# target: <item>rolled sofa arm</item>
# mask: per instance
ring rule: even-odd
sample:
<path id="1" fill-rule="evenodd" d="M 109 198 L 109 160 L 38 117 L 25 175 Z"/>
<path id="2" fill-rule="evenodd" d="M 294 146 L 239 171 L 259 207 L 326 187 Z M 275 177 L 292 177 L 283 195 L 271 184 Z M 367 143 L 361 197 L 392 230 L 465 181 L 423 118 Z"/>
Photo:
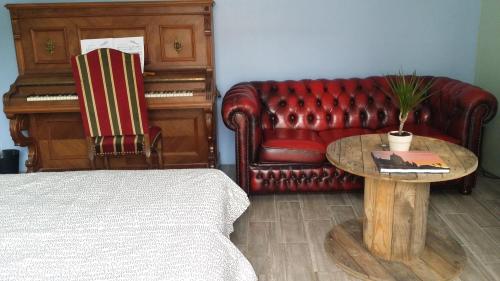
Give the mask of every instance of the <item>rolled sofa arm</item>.
<path id="1" fill-rule="evenodd" d="M 467 83 L 452 79 L 443 77 L 435 78 L 435 83 L 433 87 L 435 95 L 431 97 L 431 105 L 433 113 L 438 118 L 433 118 L 432 122 L 433 126 L 442 130 L 451 136 L 461 140 L 462 145 L 466 147 L 477 155 L 480 155 L 480 149 L 483 125 L 492 119 L 495 115 L 497 111 L 497 100 L 492 94 L 480 88 Z"/>
<path id="2" fill-rule="evenodd" d="M 261 117 L 262 105 L 256 90 L 251 83 L 241 83 L 232 87 L 224 96 L 222 104 L 222 117 L 223 121 L 228 128 L 235 131 L 236 144 L 236 162 L 237 180 L 240 186 L 248 192 L 248 165 L 256 161 L 259 146 L 262 141 Z"/>

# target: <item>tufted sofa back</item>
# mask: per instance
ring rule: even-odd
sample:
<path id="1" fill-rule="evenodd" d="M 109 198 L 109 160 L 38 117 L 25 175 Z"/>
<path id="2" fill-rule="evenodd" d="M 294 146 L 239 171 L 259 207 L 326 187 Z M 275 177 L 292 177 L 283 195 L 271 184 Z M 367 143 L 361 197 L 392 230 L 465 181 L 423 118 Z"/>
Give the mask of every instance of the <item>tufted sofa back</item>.
<path id="1" fill-rule="evenodd" d="M 277 81 L 252 82 L 262 102 L 262 108 L 261 125 L 263 129 L 280 128 L 306 129 L 318 131 L 340 128 L 359 128 L 376 129 L 399 124 L 398 117 L 399 111 L 396 100 L 391 95 L 387 95 L 388 85 L 385 77 L 369 77 L 362 79 L 308 80 L 275 82 Z M 431 110 L 425 103 L 409 116 L 408 123 L 426 123 L 430 121 Z"/>

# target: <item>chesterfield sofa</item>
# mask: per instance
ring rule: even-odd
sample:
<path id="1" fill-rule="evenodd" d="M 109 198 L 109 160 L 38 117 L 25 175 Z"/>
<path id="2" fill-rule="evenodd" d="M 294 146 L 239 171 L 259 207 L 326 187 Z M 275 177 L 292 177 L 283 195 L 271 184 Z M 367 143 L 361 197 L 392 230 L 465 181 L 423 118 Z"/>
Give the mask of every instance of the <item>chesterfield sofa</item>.
<path id="1" fill-rule="evenodd" d="M 236 170 L 238 184 L 249 194 L 268 193 L 309 192 L 359 189 L 363 187 L 363 178 L 348 173 L 333 166 L 326 160 L 325 151 L 329 143 L 343 137 L 372 133 L 383 133 L 397 129 L 399 112 L 396 100 L 389 93 L 388 86 L 385 76 L 352 79 L 250 82 L 235 85 L 225 94 L 222 105 L 222 117 L 226 126 L 235 132 L 236 146 Z M 472 85 L 444 77 L 424 77 L 424 79 L 435 79 L 431 91 L 433 95 L 421 104 L 410 116 L 404 128 L 417 135 L 428 136 L 448 141 L 464 146 L 479 156 L 483 125 L 495 116 L 497 108 L 497 100 L 492 94 Z M 461 179 L 440 183 L 439 185 L 458 188 L 464 194 L 470 193 L 476 182 L 476 173 Z"/>

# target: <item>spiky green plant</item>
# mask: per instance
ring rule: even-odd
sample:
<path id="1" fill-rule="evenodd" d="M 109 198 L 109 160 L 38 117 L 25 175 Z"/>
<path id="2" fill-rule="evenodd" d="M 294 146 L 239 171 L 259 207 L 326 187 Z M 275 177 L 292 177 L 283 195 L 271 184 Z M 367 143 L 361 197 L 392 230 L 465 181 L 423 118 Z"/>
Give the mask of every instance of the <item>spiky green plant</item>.
<path id="1" fill-rule="evenodd" d="M 428 92 L 434 83 L 434 79 L 426 83 L 422 78 L 417 76 L 415 71 L 410 75 L 406 75 L 400 70 L 396 75 L 390 76 L 386 76 L 391 92 L 397 99 L 400 108 L 399 119 L 400 122 L 398 134 L 402 136 L 403 129 L 409 113 L 417 106 L 432 94 Z"/>

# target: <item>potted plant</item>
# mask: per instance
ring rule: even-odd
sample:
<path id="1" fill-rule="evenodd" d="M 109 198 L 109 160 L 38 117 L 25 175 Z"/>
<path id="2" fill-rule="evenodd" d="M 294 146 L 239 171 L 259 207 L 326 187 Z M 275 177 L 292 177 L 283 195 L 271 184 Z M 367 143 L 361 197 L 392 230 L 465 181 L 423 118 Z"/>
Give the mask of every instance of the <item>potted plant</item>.
<path id="1" fill-rule="evenodd" d="M 423 101 L 431 95 L 428 92 L 434 83 L 434 79 L 426 82 L 421 78 L 417 76 L 415 71 L 410 75 L 405 75 L 401 70 L 395 75 L 386 77 L 392 94 L 395 96 L 398 102 L 400 111 L 399 116 L 399 120 L 400 122 L 398 131 L 392 131 L 388 133 L 389 146 L 391 151 L 408 151 L 410 147 L 413 134 L 410 132 L 402 130 L 410 112 Z"/>

